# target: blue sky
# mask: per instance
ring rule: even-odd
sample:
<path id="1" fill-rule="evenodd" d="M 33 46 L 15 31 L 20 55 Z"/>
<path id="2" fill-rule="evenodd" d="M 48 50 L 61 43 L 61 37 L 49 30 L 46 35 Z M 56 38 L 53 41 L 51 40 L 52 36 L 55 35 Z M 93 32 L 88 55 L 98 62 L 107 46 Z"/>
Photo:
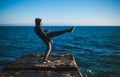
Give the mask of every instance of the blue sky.
<path id="1" fill-rule="evenodd" d="M 34 25 L 34 19 L 37 17 L 42 18 L 43 20 L 44 25 L 80 25 L 82 26 L 87 25 L 87 26 L 92 25 L 98 26 L 99 25 L 109 25 L 107 26 L 114 25 L 119 25 L 120 27 L 120 0 L 0 0 L 0 24 L 23 25 Z"/>

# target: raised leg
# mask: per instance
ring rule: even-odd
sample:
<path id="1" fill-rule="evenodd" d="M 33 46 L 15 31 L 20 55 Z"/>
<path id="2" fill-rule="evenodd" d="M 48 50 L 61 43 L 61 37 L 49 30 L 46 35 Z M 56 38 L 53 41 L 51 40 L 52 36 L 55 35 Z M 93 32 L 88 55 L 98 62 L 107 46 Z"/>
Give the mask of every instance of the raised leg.
<path id="1" fill-rule="evenodd" d="M 76 27 L 72 27 L 72 28 L 64 30 L 52 32 L 51 32 L 46 35 L 50 38 L 54 38 L 53 37 L 61 35 L 68 32 L 71 33 L 72 33 L 75 28 Z"/>
<path id="2" fill-rule="evenodd" d="M 49 38 L 53 38 L 53 37 L 61 35 L 65 33 L 69 32 L 69 30 L 61 30 L 63 31 L 59 31 L 51 32 L 47 34 Z"/>

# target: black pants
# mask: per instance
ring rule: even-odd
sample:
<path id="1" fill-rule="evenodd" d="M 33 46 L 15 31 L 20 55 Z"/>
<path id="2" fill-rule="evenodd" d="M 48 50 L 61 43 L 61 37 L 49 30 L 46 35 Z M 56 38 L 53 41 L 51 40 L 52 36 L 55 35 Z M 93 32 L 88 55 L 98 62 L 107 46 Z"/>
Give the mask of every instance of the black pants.
<path id="1" fill-rule="evenodd" d="M 68 28 L 67 30 L 57 31 L 51 32 L 46 35 L 51 39 L 55 37 L 63 34 L 69 32 Z M 46 61 L 48 58 L 52 48 L 52 46 L 50 42 L 45 42 L 47 47 L 47 49 L 45 53 L 44 60 Z"/>

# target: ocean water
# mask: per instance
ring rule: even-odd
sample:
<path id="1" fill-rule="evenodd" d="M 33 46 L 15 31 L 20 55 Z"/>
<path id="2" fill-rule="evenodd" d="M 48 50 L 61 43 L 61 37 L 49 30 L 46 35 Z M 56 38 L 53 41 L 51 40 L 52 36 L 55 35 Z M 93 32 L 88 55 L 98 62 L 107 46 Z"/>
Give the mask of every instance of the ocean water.
<path id="1" fill-rule="evenodd" d="M 77 64 L 79 68 L 82 72 L 84 77 L 85 77 L 88 70 L 90 70 L 94 73 L 94 77 L 120 77 L 120 26 L 100 26 L 102 27 L 94 26 L 77 26 L 73 33 L 72 34 L 68 33 L 65 34 L 57 37 L 53 38 L 53 42 L 52 49 L 51 53 L 63 54 L 64 53 L 72 53 L 74 56 L 77 62 Z M 3 68 L 7 63 L 14 61 L 19 58 L 23 55 L 30 54 L 44 54 L 46 49 L 46 47 L 45 45 L 39 37 L 37 36 L 36 35 L 34 31 L 34 26 L 1 26 L 0 29 L 0 68 L 1 72 Z M 55 26 L 44 26 L 43 29 L 45 29 L 49 28 L 50 30 L 50 32 L 55 31 L 67 29 L 71 28 L 71 26 L 63 26 L 59 27 Z"/>

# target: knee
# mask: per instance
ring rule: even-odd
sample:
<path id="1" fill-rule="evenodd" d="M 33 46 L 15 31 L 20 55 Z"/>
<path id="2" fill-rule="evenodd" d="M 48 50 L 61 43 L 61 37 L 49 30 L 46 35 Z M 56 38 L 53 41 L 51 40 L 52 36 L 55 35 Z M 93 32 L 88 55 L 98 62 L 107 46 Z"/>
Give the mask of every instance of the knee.
<path id="1" fill-rule="evenodd" d="M 51 48 L 51 43 L 49 41 L 47 44 L 47 50 L 51 50 L 52 46 Z"/>

